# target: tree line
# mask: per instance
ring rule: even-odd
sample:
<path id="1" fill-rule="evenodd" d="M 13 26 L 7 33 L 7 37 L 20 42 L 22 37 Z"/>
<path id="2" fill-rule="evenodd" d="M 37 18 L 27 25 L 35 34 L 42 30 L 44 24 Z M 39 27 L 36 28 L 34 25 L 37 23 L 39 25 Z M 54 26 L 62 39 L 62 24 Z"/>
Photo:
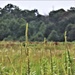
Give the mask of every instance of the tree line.
<path id="1" fill-rule="evenodd" d="M 30 24 L 29 25 L 28 35 L 29 41 L 42 41 L 44 40 L 44 36 L 48 41 L 64 41 L 64 32 L 67 31 L 67 40 L 70 41 L 74 41 L 75 39 L 75 7 L 72 7 L 66 11 L 64 9 L 54 10 L 49 12 L 49 15 L 41 15 L 38 11 L 37 9 L 31 10 L 23 10 L 19 8 L 19 7 L 12 4 L 7 4 L 4 8 L 0 8 L 0 40 L 3 41 L 1 40 L 12 41 L 24 41 L 25 39 L 25 31 L 26 23 Z"/>

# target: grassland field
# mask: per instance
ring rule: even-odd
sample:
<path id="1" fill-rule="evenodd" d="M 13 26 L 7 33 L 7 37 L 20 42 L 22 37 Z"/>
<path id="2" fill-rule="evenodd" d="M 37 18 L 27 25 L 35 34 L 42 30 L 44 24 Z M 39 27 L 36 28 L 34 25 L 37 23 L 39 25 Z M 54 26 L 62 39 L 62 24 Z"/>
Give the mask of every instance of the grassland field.
<path id="1" fill-rule="evenodd" d="M 26 45 L 25 46 L 24 42 L 14 42 L 8 41 L 10 42 L 1 41 L 0 44 L 0 75 L 75 75 L 75 42 L 66 42 L 68 43 L 61 42 L 57 42 L 57 44 L 54 42 L 49 42 L 45 43 L 41 42 L 30 42 Z"/>

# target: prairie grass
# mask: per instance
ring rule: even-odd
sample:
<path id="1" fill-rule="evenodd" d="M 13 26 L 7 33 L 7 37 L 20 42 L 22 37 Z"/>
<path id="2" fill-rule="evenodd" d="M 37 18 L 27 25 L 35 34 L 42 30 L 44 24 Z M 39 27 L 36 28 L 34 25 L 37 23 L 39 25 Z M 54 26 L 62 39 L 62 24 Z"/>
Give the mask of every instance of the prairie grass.
<path id="1" fill-rule="evenodd" d="M 29 43 L 27 48 L 29 49 L 29 59 L 25 53 L 25 47 L 20 42 L 18 43 L 14 42 L 16 43 L 14 47 L 14 45 L 9 47 L 6 47 L 5 45 L 1 47 L 0 52 L 0 75 L 26 75 L 28 74 L 33 75 L 56 75 L 54 74 L 59 75 L 75 75 L 75 63 L 74 65 L 75 59 L 75 44 L 73 43 L 71 43 L 67 42 L 67 46 L 64 46 L 66 45 L 62 43 L 62 42 L 57 45 L 53 45 L 55 44 L 52 42 L 48 42 L 45 46 L 44 43 L 37 43 L 39 44 L 35 43 Z M 7 44 L 5 41 L 4 44 Z M 0 43 L 3 44 L 1 41 Z M 10 44 L 10 42 L 7 43 Z M 28 70 L 29 67 L 29 72 Z"/>
<path id="2" fill-rule="evenodd" d="M 66 31 L 64 35 L 65 41 L 66 42 L 57 42 L 59 43 L 52 42 L 48 42 L 45 37 L 44 42 L 32 42 L 32 43 L 28 41 L 28 24 L 27 22 L 25 34 L 26 40 L 24 44 L 26 45 L 24 46 L 22 42 L 3 42 L 5 41 L 0 42 L 0 75 L 75 75 L 75 43 L 73 42 L 74 43 L 67 42 L 67 40 Z"/>

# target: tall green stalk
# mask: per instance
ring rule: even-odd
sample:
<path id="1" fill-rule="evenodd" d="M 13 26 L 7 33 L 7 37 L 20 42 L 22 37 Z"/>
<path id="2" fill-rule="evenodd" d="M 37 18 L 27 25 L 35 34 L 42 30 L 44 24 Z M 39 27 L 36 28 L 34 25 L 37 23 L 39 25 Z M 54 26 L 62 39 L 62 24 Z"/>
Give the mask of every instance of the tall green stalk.
<path id="1" fill-rule="evenodd" d="M 66 30 L 64 34 L 65 42 L 66 44 L 67 41 L 67 32 Z"/>
<path id="2" fill-rule="evenodd" d="M 51 75 L 53 75 L 53 65 L 52 54 L 51 50 L 50 49 L 50 61 L 51 71 Z"/>
<path id="3" fill-rule="evenodd" d="M 26 30 L 25 34 L 26 40 L 26 46 L 28 43 L 28 22 L 26 25 Z"/>
<path id="4" fill-rule="evenodd" d="M 65 70 L 68 75 L 73 75 L 72 67 L 72 63 L 69 50 L 67 42 L 67 32 L 66 30 L 64 36 L 65 40 L 65 44 L 66 48 L 65 53 Z"/>
<path id="5" fill-rule="evenodd" d="M 65 70 L 65 74 L 67 74 L 67 63 L 68 65 L 67 60 L 67 50 L 65 48 L 65 55 L 64 59 L 65 57 L 64 61 L 65 59 L 64 64 Z M 65 43 L 65 47 L 67 47 L 67 38 L 66 34 L 67 36 L 67 31 L 65 31 L 64 35 Z"/>
<path id="6" fill-rule="evenodd" d="M 28 43 L 28 22 L 26 25 L 25 37 L 25 53 L 27 57 L 28 55 L 28 49 L 27 51 Z"/>
<path id="7" fill-rule="evenodd" d="M 20 75 L 22 75 L 22 43 L 21 45 L 21 51 L 20 62 Z"/>
<path id="8" fill-rule="evenodd" d="M 28 22 L 26 25 L 26 30 L 25 35 L 26 39 L 25 46 L 27 59 L 27 75 L 30 75 L 30 62 L 29 55 L 28 42 Z"/>

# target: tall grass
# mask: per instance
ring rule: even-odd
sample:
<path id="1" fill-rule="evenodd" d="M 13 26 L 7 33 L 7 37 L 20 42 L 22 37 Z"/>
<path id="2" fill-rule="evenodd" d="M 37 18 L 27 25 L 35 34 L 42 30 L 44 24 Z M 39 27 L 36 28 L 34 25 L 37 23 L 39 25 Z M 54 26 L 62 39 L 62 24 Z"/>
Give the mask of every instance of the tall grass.
<path id="1" fill-rule="evenodd" d="M 28 41 L 28 22 L 26 25 L 26 32 L 25 36 L 26 38 L 25 47 L 27 58 L 27 75 L 30 75 L 30 61 L 29 54 Z"/>
<path id="2" fill-rule="evenodd" d="M 51 75 L 53 75 L 53 64 L 52 53 L 50 49 L 50 62 L 51 70 L 50 68 L 51 72 Z"/>
<path id="3" fill-rule="evenodd" d="M 66 30 L 64 34 L 65 42 L 66 44 L 67 41 L 67 32 Z"/>
<path id="4" fill-rule="evenodd" d="M 64 43 L 64 46 L 62 42 L 58 48 L 55 46 L 56 51 L 55 49 L 54 51 L 54 46 L 52 42 L 52 46 L 49 42 L 44 48 L 44 44 L 40 43 L 38 46 L 38 44 L 34 45 L 34 44 L 29 46 L 28 44 L 27 49 L 27 50 L 31 50 L 31 51 L 30 55 L 28 52 L 26 56 L 25 54 L 26 53 L 24 53 L 26 49 L 27 48 L 23 48 L 25 47 L 21 45 L 17 46 L 17 44 L 15 49 L 13 45 L 12 48 L 6 48 L 2 49 L 0 53 L 0 74 L 2 75 L 6 75 L 7 72 L 7 75 L 31 75 L 35 74 L 33 75 L 56 75 L 54 74 L 61 75 L 75 75 L 75 63 L 74 65 L 75 60 L 71 58 L 74 58 L 74 50 L 71 50 L 74 48 L 75 48 L 75 47 L 71 42 L 72 47 L 72 49 L 67 46 L 69 45 L 67 43 L 67 45 L 66 47 Z M 13 48 L 14 50 L 16 52 L 13 52 Z M 11 50 L 12 52 L 12 57 L 11 54 Z M 42 56 L 42 52 L 43 50 L 43 54 Z M 5 50 L 7 49 L 7 51 Z M 3 62 L 2 60 L 3 58 Z M 40 60 L 41 58 L 41 62 Z M 64 64 L 65 62 L 65 66 Z M 63 48 L 60 48 L 61 47 Z M 60 49 L 62 50 L 59 50 Z"/>
<path id="5" fill-rule="evenodd" d="M 65 38 L 65 44 L 61 43 L 57 44 L 59 45 L 54 45 L 54 42 L 47 42 L 45 38 L 44 41 L 44 43 L 29 43 L 28 38 L 28 22 L 26 25 L 25 38 L 26 36 L 25 43 L 25 47 L 21 44 L 23 43 L 17 43 L 16 45 L 8 47 L 5 46 L 5 43 L 7 44 L 5 41 L 4 44 L 3 42 L 4 46 L 0 45 L 0 75 L 75 75 L 75 59 L 72 58 L 75 58 L 74 51 L 75 53 L 75 44 L 73 43 L 69 43 L 72 45 L 69 47 L 67 40 L 66 32 L 64 38 Z M 66 38 L 65 37 L 66 36 Z"/>
<path id="6" fill-rule="evenodd" d="M 73 67 L 72 62 L 70 53 L 70 49 L 67 41 L 67 32 L 66 30 L 64 35 L 66 36 L 64 36 L 65 40 L 65 48 L 66 46 L 65 53 L 65 74 L 69 75 L 73 75 L 73 72 L 72 65 Z"/>

